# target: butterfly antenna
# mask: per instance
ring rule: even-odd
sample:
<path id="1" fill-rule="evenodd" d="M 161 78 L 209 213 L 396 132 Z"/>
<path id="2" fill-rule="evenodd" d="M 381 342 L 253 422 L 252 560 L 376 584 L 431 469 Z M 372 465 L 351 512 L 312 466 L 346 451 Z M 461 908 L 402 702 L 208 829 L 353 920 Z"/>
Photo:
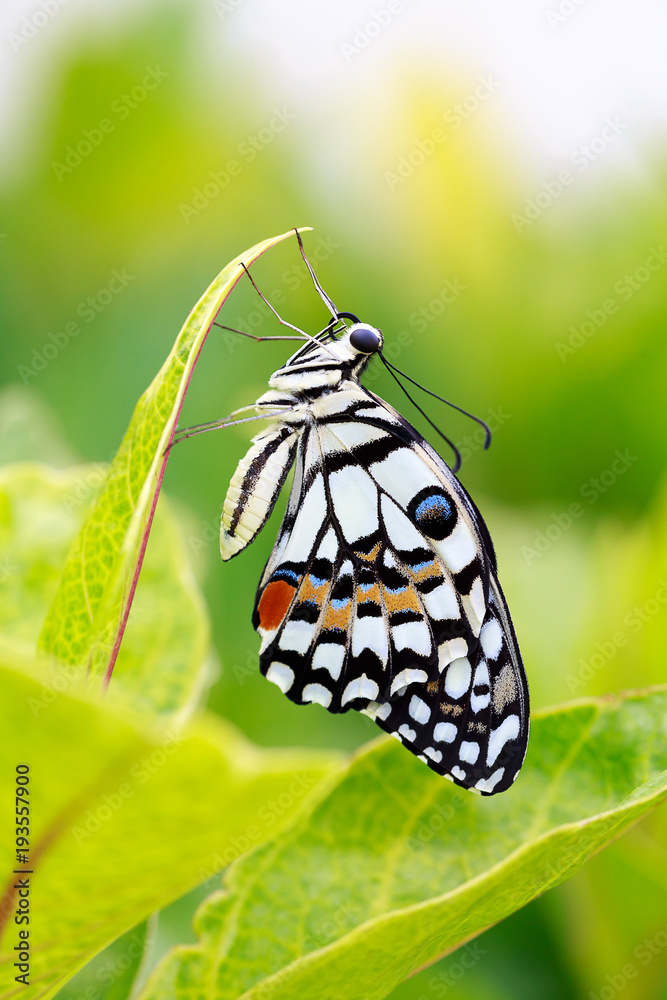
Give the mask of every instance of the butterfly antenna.
<path id="1" fill-rule="evenodd" d="M 455 456 L 456 461 L 452 469 L 454 473 L 458 472 L 462 463 L 461 453 L 457 447 L 428 416 L 406 389 L 392 369 L 395 368 L 384 357 L 381 352 L 378 352 L 380 358 L 392 377 L 397 383 L 405 395 L 430 425 L 451 448 Z"/>
<path id="2" fill-rule="evenodd" d="M 383 361 L 387 367 L 403 377 L 426 393 L 443 402 L 478 423 L 485 430 L 485 436 L 484 449 L 486 450 L 490 445 L 492 437 L 491 429 L 485 421 L 477 416 L 428 389 L 422 385 L 382 357 Z"/>
<path id="3" fill-rule="evenodd" d="M 313 336 L 287 321 L 283 319 L 273 305 L 263 294 L 258 287 L 244 262 L 240 262 L 240 266 L 243 268 L 253 287 L 261 299 L 268 307 L 281 325 L 285 326 L 297 332 L 304 340 L 312 342 L 326 349 L 337 361 L 341 360 L 326 345 Z"/>
<path id="4" fill-rule="evenodd" d="M 339 315 L 336 307 L 332 300 L 324 290 L 310 262 L 307 257 L 299 231 L 295 227 L 295 232 L 301 254 L 310 274 L 311 278 L 316 289 L 322 300 L 330 311 L 334 320 L 337 320 Z"/>
<path id="5" fill-rule="evenodd" d="M 302 341 L 304 337 L 295 335 L 282 335 L 261 336 L 242 331 L 214 321 L 212 325 L 224 330 L 227 330 L 248 338 L 252 339 L 258 342 L 270 340 L 295 340 Z"/>

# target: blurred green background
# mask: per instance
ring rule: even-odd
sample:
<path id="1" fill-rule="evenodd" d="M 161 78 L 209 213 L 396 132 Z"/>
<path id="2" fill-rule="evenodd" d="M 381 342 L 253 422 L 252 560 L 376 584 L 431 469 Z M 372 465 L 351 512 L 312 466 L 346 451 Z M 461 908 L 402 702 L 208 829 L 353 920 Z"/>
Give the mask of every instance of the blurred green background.
<path id="1" fill-rule="evenodd" d="M 103 462 L 113 455 L 138 397 L 161 364 L 190 308 L 219 269 L 246 246 L 299 224 L 314 226 L 305 247 L 336 304 L 383 328 L 389 357 L 428 386 L 490 421 L 496 432 L 491 452 L 483 453 L 476 425 L 432 400 L 427 409 L 463 450 L 461 477 L 489 521 L 537 708 L 574 697 L 664 681 L 667 592 L 667 535 L 665 525 L 667 225 L 665 127 L 657 108 L 666 95 L 654 42 L 666 25 L 651 6 L 518 3 L 512 12 L 488 12 L 482 3 L 299 4 L 228 0 L 156 4 L 53 0 L 36 5 L 7 3 L 3 12 L 5 89 L 0 190 L 1 379 L 49 405 L 76 457 Z M 655 815 L 594 861 L 580 875 L 481 937 L 472 962 L 453 955 L 394 991 L 401 1000 L 605 997 L 630 963 L 622 995 L 650 1000 L 667 995 L 667 881 L 665 819 Z M 209 601 L 219 673 L 208 694 L 208 706 L 233 720 L 257 743 L 353 748 L 377 733 L 366 719 L 294 706 L 260 676 L 250 615 L 255 588 L 278 526 L 275 518 L 253 547 L 227 566 L 219 563 L 218 518 L 229 479 L 251 436 L 243 427 L 196 438 L 174 450 L 164 485 L 184 518 L 192 559 Z M 215 419 L 255 399 L 286 355 L 286 344 L 257 344 L 214 330 L 206 345 L 186 402 L 183 424 Z M 290 321 L 317 332 L 327 317 L 289 240 L 257 263 L 253 276 Z M 226 306 L 226 323 L 267 335 L 279 330 L 250 287 L 241 283 Z M 158 947 L 193 938 L 188 922 L 201 890 L 160 915 Z M 383 373 L 370 371 L 368 384 L 413 419 L 409 404 Z M 26 400 L 16 390 L 3 403 L 19 412 Z"/>

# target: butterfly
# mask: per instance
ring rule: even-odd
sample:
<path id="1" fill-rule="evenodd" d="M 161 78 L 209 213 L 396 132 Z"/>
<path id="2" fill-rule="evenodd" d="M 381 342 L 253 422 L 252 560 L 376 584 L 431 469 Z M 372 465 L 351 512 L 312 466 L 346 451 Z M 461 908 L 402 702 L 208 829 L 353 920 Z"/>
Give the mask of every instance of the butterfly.
<path id="1" fill-rule="evenodd" d="M 227 561 L 251 543 L 266 523 L 293 464 L 294 478 L 282 525 L 258 587 L 252 621 L 261 638 L 260 671 L 294 703 L 317 703 L 331 712 L 362 711 L 437 773 L 484 796 L 508 789 L 522 766 L 529 733 L 529 699 L 527 682 L 512 622 L 497 576 L 496 558 L 489 532 L 475 504 L 445 461 L 400 413 L 360 383 L 363 373 L 373 356 L 383 359 L 383 333 L 350 313 L 339 313 L 321 287 L 303 254 L 317 288 L 332 312 L 332 321 L 318 336 L 302 335 L 306 341 L 269 380 L 269 390 L 254 403 L 258 415 L 270 420 L 238 465 L 224 501 L 221 526 L 221 555 Z"/>

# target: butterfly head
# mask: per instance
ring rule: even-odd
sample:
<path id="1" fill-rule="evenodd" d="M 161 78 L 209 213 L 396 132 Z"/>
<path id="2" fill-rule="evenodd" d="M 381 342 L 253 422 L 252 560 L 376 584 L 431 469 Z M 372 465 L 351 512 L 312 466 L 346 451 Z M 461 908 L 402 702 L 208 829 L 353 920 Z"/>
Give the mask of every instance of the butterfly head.
<path id="1" fill-rule="evenodd" d="M 343 378 L 359 378 L 372 356 L 381 351 L 384 343 L 381 331 L 369 324 L 363 323 L 353 314 L 342 313 L 337 315 L 337 324 L 330 324 L 318 337 L 316 342 L 310 341 L 292 356 L 284 367 L 275 372 L 269 382 L 271 388 L 290 389 L 316 389 L 335 386 Z M 345 320 L 352 320 L 349 326 L 344 325 Z"/>
<path id="2" fill-rule="evenodd" d="M 328 346 L 340 359 L 342 365 L 357 376 L 363 371 L 371 357 L 381 351 L 383 346 L 383 335 L 379 329 L 358 320 L 356 316 L 345 314 L 339 314 L 339 320 L 349 319 L 353 321 L 351 325 L 346 327 L 341 331 L 333 334 Z"/>
<path id="3" fill-rule="evenodd" d="M 382 348 L 383 342 L 383 338 L 380 330 L 364 323 L 358 322 L 347 330 L 346 335 L 349 347 L 359 355 L 368 356 L 372 355 Z"/>

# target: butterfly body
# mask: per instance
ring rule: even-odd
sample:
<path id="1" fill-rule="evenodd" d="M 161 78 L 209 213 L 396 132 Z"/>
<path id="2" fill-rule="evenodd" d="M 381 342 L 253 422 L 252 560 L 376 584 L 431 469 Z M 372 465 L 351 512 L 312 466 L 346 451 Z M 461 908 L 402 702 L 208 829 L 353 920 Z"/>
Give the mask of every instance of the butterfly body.
<path id="1" fill-rule="evenodd" d="M 362 711 L 440 774 L 483 794 L 493 794 L 510 786 L 523 762 L 528 736 L 528 689 L 512 624 L 497 578 L 495 554 L 486 525 L 470 497 L 441 457 L 395 409 L 365 388 L 359 380 L 371 356 L 383 346 L 381 333 L 357 322 L 341 337 L 304 345 L 269 381 L 270 390 L 256 402 L 257 412 L 274 419 L 256 438 L 234 475 L 223 508 L 221 547 L 223 558 L 231 558 L 254 539 L 269 516 L 293 463 L 295 475 L 284 519 L 258 588 L 252 622 L 261 637 L 260 668 L 295 703 L 318 703 L 332 712 Z"/>

